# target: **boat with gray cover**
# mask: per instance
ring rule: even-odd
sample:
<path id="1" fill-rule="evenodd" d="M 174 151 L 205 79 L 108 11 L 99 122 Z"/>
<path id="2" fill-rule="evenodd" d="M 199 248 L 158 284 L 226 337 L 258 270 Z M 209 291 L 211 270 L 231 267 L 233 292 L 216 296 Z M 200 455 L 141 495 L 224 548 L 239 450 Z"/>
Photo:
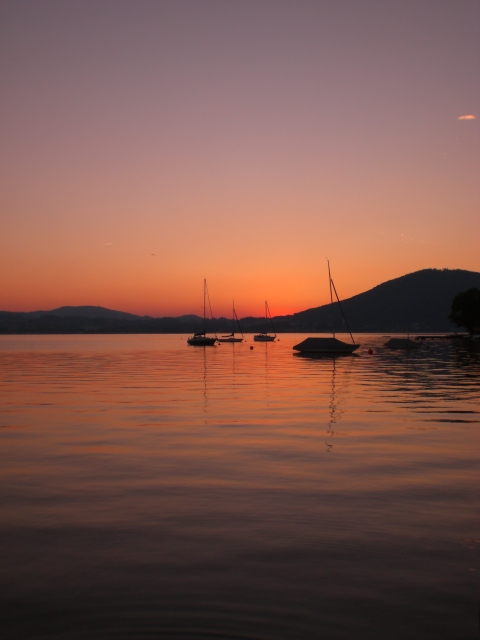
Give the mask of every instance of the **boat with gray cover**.
<path id="1" fill-rule="evenodd" d="M 337 338 L 315 337 L 309 337 L 297 345 L 293 346 L 293 350 L 303 353 L 322 354 L 338 354 L 352 353 L 359 348 L 360 345 L 356 344 L 349 344 L 339 340 Z"/>
<path id="2" fill-rule="evenodd" d="M 353 344 L 349 344 L 337 339 L 335 335 L 335 331 L 333 307 L 333 292 L 335 294 L 339 307 L 345 323 L 348 329 L 348 324 L 340 302 L 340 300 L 331 275 L 329 260 L 327 259 L 330 294 L 330 302 L 332 313 L 332 338 L 320 337 L 310 337 L 296 345 L 292 349 L 301 353 L 316 355 L 343 355 L 350 354 L 357 350 L 360 345 L 355 343 L 353 336 L 349 328 L 348 330 Z"/>

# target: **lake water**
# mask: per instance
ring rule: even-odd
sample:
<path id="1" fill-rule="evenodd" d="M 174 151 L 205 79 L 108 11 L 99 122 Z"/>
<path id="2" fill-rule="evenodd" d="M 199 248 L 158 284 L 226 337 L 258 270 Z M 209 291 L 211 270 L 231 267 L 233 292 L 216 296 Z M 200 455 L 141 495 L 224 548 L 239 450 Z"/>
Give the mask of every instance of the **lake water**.
<path id="1" fill-rule="evenodd" d="M 293 355 L 291 347 L 305 335 L 284 335 L 274 344 L 248 343 L 206 348 L 188 347 L 185 336 L 0 336 L 0 485 L 0 637 L 47 639 L 147 638 L 198 639 L 478 639 L 479 547 L 480 354 L 461 345 L 438 343 L 410 353 L 386 351 L 383 336 L 357 336 L 362 345 L 357 357 L 310 359 Z"/>

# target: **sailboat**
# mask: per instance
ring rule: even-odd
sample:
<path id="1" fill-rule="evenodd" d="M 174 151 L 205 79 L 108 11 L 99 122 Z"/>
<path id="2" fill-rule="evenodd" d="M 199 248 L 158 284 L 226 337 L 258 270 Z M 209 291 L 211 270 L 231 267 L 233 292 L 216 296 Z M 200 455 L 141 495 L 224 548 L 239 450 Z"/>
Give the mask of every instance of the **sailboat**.
<path id="1" fill-rule="evenodd" d="M 356 344 L 345 317 L 336 288 L 331 275 L 329 260 L 327 260 L 330 293 L 332 317 L 332 338 L 316 337 L 309 337 L 302 342 L 294 346 L 293 349 L 302 353 L 322 355 L 335 355 L 350 354 L 359 348 L 360 344 Z M 333 304 L 333 293 L 334 291 L 342 315 L 349 332 L 352 340 L 352 345 L 339 340 L 335 336 L 334 311 Z"/>
<path id="2" fill-rule="evenodd" d="M 254 341 L 261 342 L 268 342 L 276 340 L 276 334 L 274 329 L 273 320 L 270 313 L 267 300 L 265 302 L 265 320 L 267 328 L 267 332 L 258 334 L 253 337 Z M 268 328 L 269 320 L 272 327 L 273 335 L 268 334 Z"/>
<path id="3" fill-rule="evenodd" d="M 204 293 L 203 316 L 203 332 L 196 333 L 186 340 L 188 344 L 194 346 L 214 346 L 217 340 L 217 337 L 208 337 L 206 334 L 206 300 L 208 296 L 210 311 L 210 315 L 212 315 L 211 312 L 210 300 L 208 294 L 206 279 L 204 279 Z"/>
<path id="4" fill-rule="evenodd" d="M 236 321 L 239 330 L 242 336 L 241 338 L 235 337 L 235 332 L 218 338 L 218 342 L 223 343 L 230 343 L 243 342 L 244 337 L 241 328 L 240 323 L 235 310 L 234 303 L 232 301 L 232 324 Z"/>

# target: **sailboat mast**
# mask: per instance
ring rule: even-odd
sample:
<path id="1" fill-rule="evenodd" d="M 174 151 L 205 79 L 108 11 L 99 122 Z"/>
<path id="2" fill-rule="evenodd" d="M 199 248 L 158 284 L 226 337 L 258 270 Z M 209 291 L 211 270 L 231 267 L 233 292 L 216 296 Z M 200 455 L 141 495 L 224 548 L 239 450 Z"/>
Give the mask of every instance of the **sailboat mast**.
<path id="1" fill-rule="evenodd" d="M 243 331 L 242 331 L 238 317 L 235 310 L 234 303 L 233 301 L 233 321 L 236 321 L 238 328 L 242 336 L 242 339 L 244 336 Z"/>
<path id="2" fill-rule="evenodd" d="M 332 331 L 334 339 L 335 337 L 335 328 L 334 319 L 333 298 L 332 283 L 331 274 L 329 260 L 327 259 L 328 270 L 329 282 L 330 293 L 331 305 L 332 330 Z"/>
<path id="3" fill-rule="evenodd" d="M 274 326 L 272 317 L 268 306 L 268 302 L 266 300 L 266 317 L 269 317 L 270 319 L 270 324 L 271 322 L 273 332 L 275 335 L 276 336 L 275 328 Z M 268 320 L 267 321 L 268 323 Z M 267 330 L 268 332 L 268 329 Z"/>
<path id="4" fill-rule="evenodd" d="M 203 324 L 204 334 L 206 334 L 206 280 L 204 277 L 204 296 L 203 315 Z"/>

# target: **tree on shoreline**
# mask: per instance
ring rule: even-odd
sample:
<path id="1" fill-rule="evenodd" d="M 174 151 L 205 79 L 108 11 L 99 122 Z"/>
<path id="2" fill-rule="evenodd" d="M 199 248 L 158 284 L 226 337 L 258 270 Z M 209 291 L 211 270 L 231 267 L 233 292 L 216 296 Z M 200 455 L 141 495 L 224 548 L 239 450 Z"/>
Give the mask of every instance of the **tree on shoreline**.
<path id="1" fill-rule="evenodd" d="M 458 293 L 453 300 L 449 319 L 458 326 L 464 327 L 471 333 L 480 332 L 480 290 L 476 288 L 471 288 L 466 291 Z"/>

